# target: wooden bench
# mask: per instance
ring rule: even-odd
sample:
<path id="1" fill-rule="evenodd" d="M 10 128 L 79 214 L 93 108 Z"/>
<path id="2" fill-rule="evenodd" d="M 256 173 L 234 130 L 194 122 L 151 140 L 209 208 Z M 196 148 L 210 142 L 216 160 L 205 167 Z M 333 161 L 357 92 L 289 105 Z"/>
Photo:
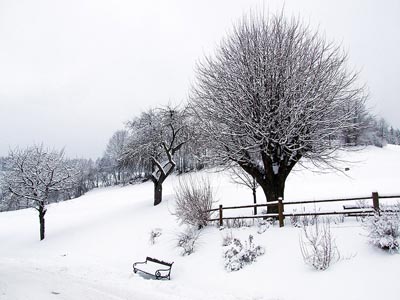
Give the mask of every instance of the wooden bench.
<path id="1" fill-rule="evenodd" d="M 170 281 L 170 275 L 173 262 L 171 263 L 165 262 L 154 258 L 148 257 L 145 258 L 147 259 L 143 262 L 135 262 L 133 265 L 133 272 L 136 273 L 139 271 L 145 274 L 153 277 L 157 279 L 161 279 L 168 278 Z"/>
<path id="2" fill-rule="evenodd" d="M 374 213 L 373 206 L 369 205 L 361 205 L 363 206 L 357 205 L 343 205 L 343 209 L 346 211 L 347 210 L 349 211 L 346 215 L 350 217 L 367 216 L 369 216 L 373 214 Z"/>

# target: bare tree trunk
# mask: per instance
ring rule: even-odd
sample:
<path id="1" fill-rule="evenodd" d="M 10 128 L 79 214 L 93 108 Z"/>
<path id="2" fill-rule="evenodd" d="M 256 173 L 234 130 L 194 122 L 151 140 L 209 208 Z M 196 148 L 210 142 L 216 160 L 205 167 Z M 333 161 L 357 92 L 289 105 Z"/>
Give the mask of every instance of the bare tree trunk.
<path id="1" fill-rule="evenodd" d="M 118 185 L 118 180 L 116 172 L 114 171 L 112 174 L 112 175 L 114 179 L 114 185 Z"/>
<path id="2" fill-rule="evenodd" d="M 266 197 L 267 202 L 279 201 L 278 200 L 281 196 L 283 200 L 284 199 L 284 195 L 285 179 L 283 179 L 279 176 L 273 176 L 269 182 L 265 182 L 265 181 L 262 182 L 258 181 Z M 267 211 L 269 213 L 278 213 L 278 206 L 268 206 Z"/>
<path id="3" fill-rule="evenodd" d="M 256 189 L 253 185 L 252 191 L 253 193 L 253 201 L 255 205 L 257 204 L 256 195 Z M 257 215 L 257 207 L 254 207 L 254 215 Z"/>
<path id="4" fill-rule="evenodd" d="M 159 182 L 154 182 L 154 207 L 162 202 L 162 182 L 158 181 Z"/>
<path id="5" fill-rule="evenodd" d="M 39 213 L 40 231 L 40 240 L 43 240 L 45 237 L 45 218 L 46 210 L 44 206 L 40 206 L 39 209 Z"/>

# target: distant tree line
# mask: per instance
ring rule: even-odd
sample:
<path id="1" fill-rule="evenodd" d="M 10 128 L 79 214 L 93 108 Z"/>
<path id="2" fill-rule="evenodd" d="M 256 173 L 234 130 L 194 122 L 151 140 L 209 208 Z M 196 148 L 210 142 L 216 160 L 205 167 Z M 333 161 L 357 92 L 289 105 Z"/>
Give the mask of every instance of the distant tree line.
<path id="1" fill-rule="evenodd" d="M 382 147 L 388 144 L 400 145 L 400 129 L 397 129 L 390 125 L 388 123 L 385 119 L 381 117 L 377 117 L 371 114 L 367 111 L 365 106 L 354 112 L 353 118 L 360 126 L 356 129 L 344 129 L 342 132 L 342 141 L 345 146 L 360 146 L 373 145 L 378 147 Z"/>

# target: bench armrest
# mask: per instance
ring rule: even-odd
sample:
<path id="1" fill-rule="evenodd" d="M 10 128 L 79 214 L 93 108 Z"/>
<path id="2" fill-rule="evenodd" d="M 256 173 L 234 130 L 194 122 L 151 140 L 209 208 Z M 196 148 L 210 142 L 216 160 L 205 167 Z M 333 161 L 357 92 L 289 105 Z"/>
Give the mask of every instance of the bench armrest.
<path id="1" fill-rule="evenodd" d="M 136 265 L 141 264 L 147 264 L 147 261 L 143 261 L 145 262 L 137 262 L 133 263 L 133 267 L 135 270 Z"/>

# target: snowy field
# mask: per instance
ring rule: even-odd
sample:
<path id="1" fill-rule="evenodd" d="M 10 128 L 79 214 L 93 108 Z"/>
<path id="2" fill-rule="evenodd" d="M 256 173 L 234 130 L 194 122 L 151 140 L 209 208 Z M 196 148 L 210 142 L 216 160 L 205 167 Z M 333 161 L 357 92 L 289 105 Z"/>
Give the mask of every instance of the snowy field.
<path id="1" fill-rule="evenodd" d="M 300 229 L 292 227 L 287 219 L 285 228 L 273 227 L 258 235 L 256 227 L 220 230 L 212 225 L 202 231 L 195 253 L 189 256 L 181 256 L 176 244 L 178 234 L 182 228 L 171 213 L 174 209 L 174 187 L 177 183 L 177 176 L 167 179 L 164 188 L 164 199 L 161 205 L 152 207 L 153 186 L 151 182 L 131 186 L 96 189 L 77 199 L 49 206 L 46 218 L 46 240 L 39 242 L 39 225 L 37 211 L 30 209 L 0 214 L 0 299 L 8 300 L 84 299 L 103 300 L 130 299 L 159 300 L 191 299 L 240 300 L 282 299 L 291 300 L 301 299 L 314 300 L 328 299 L 393 300 L 400 299 L 400 254 L 390 255 L 369 245 L 365 234 L 358 221 L 347 217 L 344 223 L 333 224 L 332 228 L 342 259 L 325 271 L 316 271 L 304 263 L 299 248 Z M 286 183 L 286 201 L 322 199 L 359 196 L 369 196 L 374 190 L 383 195 L 400 194 L 400 146 L 388 146 L 383 149 L 372 147 L 356 152 L 346 153 L 341 156 L 355 163 L 342 163 L 341 168 L 350 167 L 348 172 L 315 173 L 305 170 L 298 170 L 290 175 Z M 255 243 L 265 247 L 265 255 L 258 257 L 257 262 L 236 272 L 227 272 L 224 268 L 222 237 L 232 230 L 233 236 L 245 239 L 252 233 Z M 201 172 L 202 177 L 207 175 L 215 188 L 218 200 L 225 205 L 252 204 L 251 190 L 232 184 L 226 173 Z M 148 280 L 132 273 L 132 262 L 143 260 L 147 256 L 174 262 L 171 281 Z M 162 228 L 162 234 L 154 245 L 149 244 L 150 231 L 156 228 Z M 260 203 L 264 201 L 260 189 L 258 197 Z M 234 213 L 247 215 L 248 211 Z"/>

